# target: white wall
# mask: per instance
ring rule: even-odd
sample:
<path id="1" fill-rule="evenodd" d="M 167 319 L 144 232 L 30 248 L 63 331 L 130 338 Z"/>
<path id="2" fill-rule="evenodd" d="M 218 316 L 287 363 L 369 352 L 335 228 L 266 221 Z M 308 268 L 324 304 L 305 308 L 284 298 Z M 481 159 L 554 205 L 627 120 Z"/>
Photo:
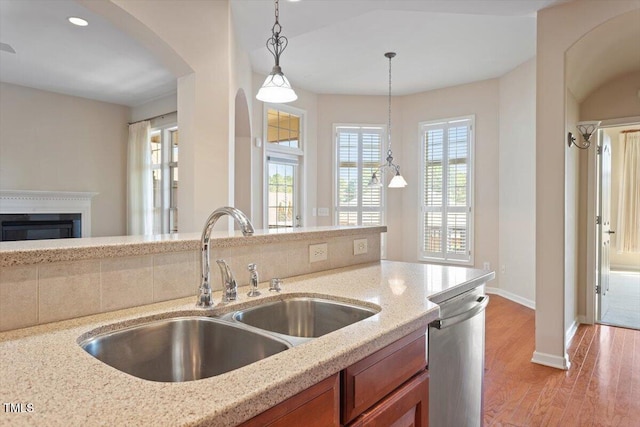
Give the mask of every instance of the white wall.
<path id="1" fill-rule="evenodd" d="M 572 333 L 571 329 L 577 318 L 578 271 L 579 241 L 579 209 L 580 205 L 579 194 L 579 176 L 580 172 L 579 161 L 582 150 L 573 145 L 569 147 L 565 143 L 565 171 L 567 178 L 565 182 L 565 237 L 564 241 L 565 249 L 564 284 L 564 302 L 565 306 L 564 321 L 565 334 Z M 578 142 L 581 137 L 576 125 L 578 121 L 578 102 L 571 92 L 567 89 L 566 100 L 566 119 L 567 127 L 565 133 L 572 132 Z"/>
<path id="2" fill-rule="evenodd" d="M 537 24 L 536 129 L 536 350 L 533 357 L 536 362 L 563 368 L 568 367 L 569 361 L 566 353 L 564 313 L 572 308 L 573 301 L 565 301 L 565 257 L 572 248 L 565 247 L 565 227 L 570 224 L 565 215 L 565 179 L 574 179 L 574 175 L 565 173 L 566 135 L 566 107 L 565 54 L 574 43 L 596 26 L 620 14 L 640 7 L 640 1 L 611 0 L 604 2 L 579 0 L 544 9 L 538 12 Z"/>
<path id="3" fill-rule="evenodd" d="M 0 83 L 0 188 L 15 190 L 82 191 L 100 193 L 92 199 L 92 236 L 124 235 L 126 230 L 126 151 L 128 136 L 128 122 L 130 111 L 128 107 L 91 100 L 4 83 Z"/>
<path id="4" fill-rule="evenodd" d="M 536 116 L 535 105 L 536 83 L 535 79 L 536 63 L 534 58 L 522 64 L 500 78 L 499 85 L 499 262 L 494 268 L 499 278 L 501 293 L 530 307 L 535 306 L 535 122 Z"/>

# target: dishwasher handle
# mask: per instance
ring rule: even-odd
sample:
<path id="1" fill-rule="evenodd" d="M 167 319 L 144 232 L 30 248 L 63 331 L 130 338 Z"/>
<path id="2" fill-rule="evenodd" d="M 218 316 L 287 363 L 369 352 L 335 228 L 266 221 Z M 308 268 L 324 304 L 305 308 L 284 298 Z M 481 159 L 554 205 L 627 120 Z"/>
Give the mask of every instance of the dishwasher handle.
<path id="1" fill-rule="evenodd" d="M 484 295 L 477 298 L 477 304 L 472 308 L 460 314 L 447 318 L 436 320 L 429 325 L 438 329 L 443 329 L 454 325 L 460 323 L 473 317 L 484 310 L 489 302 L 489 295 Z"/>

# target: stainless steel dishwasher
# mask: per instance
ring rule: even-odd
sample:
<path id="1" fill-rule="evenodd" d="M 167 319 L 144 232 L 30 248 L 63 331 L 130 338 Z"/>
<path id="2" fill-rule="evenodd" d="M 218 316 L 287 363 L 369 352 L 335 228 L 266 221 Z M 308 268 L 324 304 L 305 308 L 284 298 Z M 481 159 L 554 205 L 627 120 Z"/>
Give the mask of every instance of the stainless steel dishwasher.
<path id="1" fill-rule="evenodd" d="M 438 303 L 440 307 L 440 319 L 431 323 L 428 330 L 428 366 L 430 378 L 429 389 L 429 427 L 474 427 L 482 425 L 485 327 L 485 310 L 490 298 L 484 294 L 484 286 L 480 286 L 464 293 Z"/>

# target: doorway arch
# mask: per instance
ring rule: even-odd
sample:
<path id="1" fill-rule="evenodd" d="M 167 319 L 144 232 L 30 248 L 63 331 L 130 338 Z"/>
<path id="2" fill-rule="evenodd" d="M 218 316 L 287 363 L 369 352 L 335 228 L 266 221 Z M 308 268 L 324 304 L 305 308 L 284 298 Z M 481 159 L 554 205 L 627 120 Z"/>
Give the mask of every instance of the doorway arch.
<path id="1" fill-rule="evenodd" d="M 591 29 L 575 42 L 565 53 L 565 85 L 567 90 L 566 111 L 572 110 L 571 101 L 577 105 L 577 121 L 611 119 L 612 115 L 601 109 L 596 118 L 584 111 L 583 102 L 589 99 L 591 95 L 623 77 L 640 71 L 640 46 L 636 40 L 640 40 L 640 9 L 635 9 L 616 16 Z M 597 226 L 594 220 L 597 214 L 596 179 L 596 165 L 597 161 L 596 148 L 593 147 L 580 154 L 580 172 L 575 176 L 566 175 L 567 184 L 575 184 L 576 179 L 581 196 L 578 209 L 581 239 L 578 246 L 578 278 L 577 301 L 578 320 L 582 323 L 592 324 L 596 321 L 595 302 L 596 273 L 597 268 L 596 259 Z M 640 119 L 640 112 L 621 113 L 611 104 L 607 109 L 614 114 L 621 124 Z M 567 127 L 571 132 L 576 123 L 571 123 L 567 116 Z M 605 121 L 600 126 L 606 126 Z M 565 224 L 566 229 L 571 224 Z M 569 95 L 574 97 L 573 102 Z"/>

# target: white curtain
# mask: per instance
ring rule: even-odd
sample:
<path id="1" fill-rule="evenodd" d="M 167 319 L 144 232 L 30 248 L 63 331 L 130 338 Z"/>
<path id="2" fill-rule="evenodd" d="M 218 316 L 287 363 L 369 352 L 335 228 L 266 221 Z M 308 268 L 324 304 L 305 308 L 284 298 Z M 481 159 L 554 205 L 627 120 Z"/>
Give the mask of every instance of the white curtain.
<path id="1" fill-rule="evenodd" d="M 617 229 L 618 249 L 618 253 L 629 252 L 640 252 L 640 131 L 635 131 L 622 134 L 623 150 L 623 168 L 619 195 L 618 216 L 618 231 Z"/>
<path id="2" fill-rule="evenodd" d="M 127 234 L 132 235 L 140 235 L 153 234 L 153 190 L 151 166 L 151 150 L 149 137 L 150 121 L 143 121 L 129 125 L 128 158 L 127 170 L 128 174 L 127 191 Z"/>

